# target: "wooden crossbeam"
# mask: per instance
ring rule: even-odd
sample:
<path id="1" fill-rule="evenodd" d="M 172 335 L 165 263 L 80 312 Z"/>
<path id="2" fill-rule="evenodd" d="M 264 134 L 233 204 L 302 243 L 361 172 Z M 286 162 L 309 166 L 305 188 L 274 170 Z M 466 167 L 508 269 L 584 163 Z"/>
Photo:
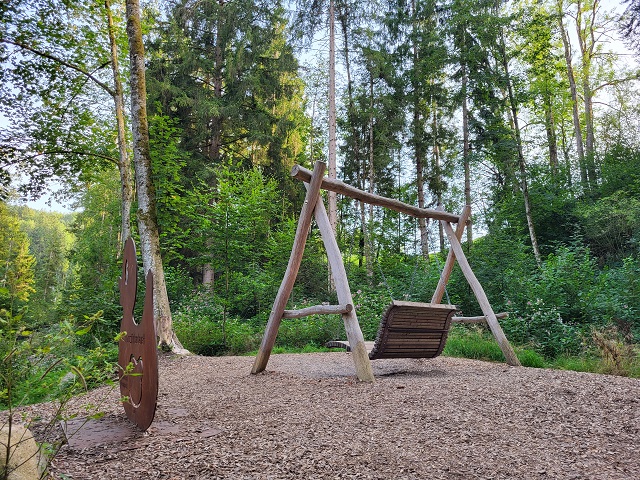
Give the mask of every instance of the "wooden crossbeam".
<path id="1" fill-rule="evenodd" d="M 364 202 L 370 204 L 384 207 L 419 218 L 432 218 L 438 220 L 443 220 L 454 223 L 458 223 L 460 218 L 459 216 L 442 210 L 426 209 L 413 206 L 397 200 L 366 192 L 345 183 L 339 180 L 325 177 L 322 180 L 322 189 L 338 193 Z M 310 181 L 313 172 L 299 165 L 294 165 L 291 171 L 291 176 L 306 183 Z"/>
<path id="2" fill-rule="evenodd" d="M 483 315 L 482 316 L 460 317 L 455 316 L 450 320 L 455 323 L 487 323 L 487 317 Z M 508 313 L 503 312 L 501 313 L 496 313 L 495 316 L 498 319 L 508 318 Z"/>
<path id="3" fill-rule="evenodd" d="M 319 314 L 325 315 L 326 314 L 342 314 L 350 312 L 354 309 L 352 304 L 345 304 L 343 305 L 318 305 L 296 310 L 284 310 L 282 318 L 293 319 L 300 318 L 312 315 Z"/>

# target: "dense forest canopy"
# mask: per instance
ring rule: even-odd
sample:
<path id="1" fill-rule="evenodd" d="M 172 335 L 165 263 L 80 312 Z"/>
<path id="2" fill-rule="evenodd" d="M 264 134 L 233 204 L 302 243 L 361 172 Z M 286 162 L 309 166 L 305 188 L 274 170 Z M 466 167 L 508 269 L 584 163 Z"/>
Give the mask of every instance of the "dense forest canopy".
<path id="1" fill-rule="evenodd" d="M 618 5 L 596 0 L 495 1 L 435 0 L 348 2 L 334 0 L 337 53 L 337 137 L 339 177 L 358 188 L 424 207 L 459 212 L 466 203 L 472 206 L 473 222 L 465 242 L 470 260 L 495 309 L 512 313 L 503 325 L 509 338 L 550 358 L 589 348 L 592 332 L 606 330 L 628 344 L 640 340 L 640 109 L 638 57 L 637 43 L 638 7 L 635 0 Z M 309 167 L 328 155 L 328 1 L 162 0 L 141 4 L 150 167 L 162 261 L 172 316 L 167 319 L 187 348 L 202 353 L 244 352 L 255 349 L 287 262 L 305 189 L 288 175 L 294 163 Z M 81 341 L 86 348 L 111 342 L 120 322 L 117 282 L 122 244 L 129 235 L 141 240 L 139 199 L 134 196 L 132 117 L 132 66 L 125 1 L 9 0 L 0 4 L 0 185 L 0 308 L 6 318 L 18 315 L 30 330 L 53 328 L 61 322 L 94 319 L 91 334 Z M 338 237 L 366 338 L 374 336 L 378 316 L 390 297 L 429 301 L 448 245 L 439 223 L 420 221 L 345 198 L 338 198 Z M 332 300 L 333 295 L 318 231 L 313 228 L 291 303 L 300 306 Z M 279 342 L 302 347 L 342 335 L 339 320 L 314 318 L 282 325 Z M 47 213 L 23 207 L 20 200 L 47 194 L 54 178 L 62 186 L 57 198 L 73 207 L 74 214 Z M 451 280 L 447 299 L 471 314 L 480 312 L 459 271 Z"/>

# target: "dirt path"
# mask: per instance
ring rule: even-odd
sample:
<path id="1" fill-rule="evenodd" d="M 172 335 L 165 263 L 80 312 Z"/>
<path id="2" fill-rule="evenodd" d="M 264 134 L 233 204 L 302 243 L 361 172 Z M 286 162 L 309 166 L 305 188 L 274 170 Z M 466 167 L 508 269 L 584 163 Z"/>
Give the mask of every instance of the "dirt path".
<path id="1" fill-rule="evenodd" d="M 64 448 L 51 468 L 55 479 L 327 479 L 348 478 L 385 479 L 640 479 L 640 381 L 603 375 L 512 367 L 501 364 L 441 357 L 434 360 L 382 360 L 374 362 L 375 384 L 356 383 L 349 353 L 273 355 L 265 374 L 250 376 L 252 357 L 163 357 L 160 362 L 160 394 L 156 419 L 148 432 L 115 444 Z M 124 412 L 118 404 L 118 392 L 110 392 L 106 420 L 124 423 Z M 106 395 L 102 388 L 77 402 L 78 406 Z"/>

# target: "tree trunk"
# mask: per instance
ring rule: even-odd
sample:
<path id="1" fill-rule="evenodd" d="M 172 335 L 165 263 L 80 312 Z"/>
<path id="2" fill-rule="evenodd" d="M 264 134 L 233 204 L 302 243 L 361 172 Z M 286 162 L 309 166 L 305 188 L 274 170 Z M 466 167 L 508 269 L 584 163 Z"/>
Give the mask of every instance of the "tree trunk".
<path id="1" fill-rule="evenodd" d="M 561 121 L 559 125 L 560 125 L 561 140 L 561 145 L 563 154 L 563 158 L 566 171 L 566 176 L 567 186 L 571 189 L 573 182 L 571 172 L 571 164 L 569 152 L 569 145 L 570 141 L 567 137 L 567 133 L 564 127 L 564 122 Z"/>
<path id="2" fill-rule="evenodd" d="M 518 162 L 521 179 L 521 185 L 525 207 L 525 213 L 531 242 L 533 251 L 537 264 L 540 266 L 542 262 L 534 226 L 532 215 L 531 204 L 529 196 L 526 167 L 523 151 L 520 131 L 519 126 L 517 104 L 510 78 L 504 35 L 504 31 L 501 32 L 500 47 L 502 60 L 502 64 L 505 74 L 505 79 L 507 87 L 517 149 Z"/>
<path id="3" fill-rule="evenodd" d="M 433 154 L 435 169 L 434 167 L 436 179 L 435 178 L 437 203 L 438 207 L 442 206 L 443 186 L 442 175 L 440 161 L 440 148 L 438 136 L 438 115 L 437 104 L 434 100 L 432 103 L 432 126 L 434 143 L 433 144 Z M 445 247 L 445 236 L 444 229 L 441 222 L 437 222 L 439 226 L 439 243 L 440 251 L 444 253 Z"/>
<path id="4" fill-rule="evenodd" d="M 420 100 L 418 92 L 418 82 L 413 81 L 412 87 L 413 95 L 413 126 L 414 156 L 416 167 L 416 176 L 417 198 L 419 208 L 425 208 L 424 179 L 424 168 L 426 154 L 423 140 L 424 122 L 420 110 Z M 418 218 L 418 226 L 420 234 L 420 240 L 421 254 L 428 261 L 429 255 L 428 236 L 426 218 Z M 412 48 L 413 52 L 413 68 L 416 69 L 420 60 L 415 38 L 415 31 L 414 31 Z M 412 16 L 415 17 L 416 13 L 416 1 L 412 0 Z M 412 28 L 415 28 L 415 18 L 412 23 Z"/>
<path id="5" fill-rule="evenodd" d="M 543 97 L 545 116 L 545 127 L 549 153 L 549 164 L 554 181 L 557 181 L 559 163 L 558 156 L 558 150 L 556 130 L 555 120 L 551 98 L 551 94 L 549 92 L 545 92 Z"/>
<path id="6" fill-rule="evenodd" d="M 171 315 L 164 274 L 159 242 L 159 233 L 157 224 L 155 191 L 152 181 L 152 176 L 146 103 L 146 95 L 144 53 L 140 20 L 140 9 L 139 0 L 126 0 L 127 33 L 130 51 L 130 70 L 131 106 L 135 176 L 138 205 L 137 215 L 143 265 L 145 273 L 152 271 L 154 276 L 154 315 L 159 345 L 164 348 L 175 351 L 183 351 L 181 344 L 173 332 Z"/>
<path id="7" fill-rule="evenodd" d="M 588 188 L 588 180 L 585 162 L 584 147 L 580 121 L 580 117 L 578 109 L 578 96 L 576 83 L 572 63 L 572 58 L 570 41 L 565 28 L 563 20 L 564 8 L 564 4 L 563 0 L 559 0 L 557 4 L 557 12 L 558 22 L 564 48 L 564 52 L 567 69 L 567 76 L 569 83 L 572 102 L 572 109 L 575 139 L 580 171 L 581 181 L 584 188 Z"/>
<path id="8" fill-rule="evenodd" d="M 363 180 L 366 175 L 364 171 L 365 166 L 361 160 L 361 156 L 358 132 L 356 128 L 355 109 L 353 97 L 353 84 L 351 76 L 348 35 L 348 5 L 340 5 L 345 10 L 339 10 L 338 16 L 341 24 L 343 39 L 343 52 L 345 60 L 345 69 L 347 77 L 347 90 L 348 98 L 347 113 L 348 121 L 351 131 L 353 154 L 354 159 L 357 169 L 357 187 L 364 190 Z M 363 259 L 366 267 L 367 277 L 372 279 L 373 275 L 373 261 L 368 234 L 368 229 L 366 225 L 365 206 L 363 202 L 358 201 L 358 208 L 360 215 L 361 230 L 360 228 L 361 237 L 359 244 L 359 266 L 362 266 Z"/>
<path id="9" fill-rule="evenodd" d="M 369 163 L 368 167 L 369 187 L 369 193 L 373 194 L 375 190 L 374 146 L 373 118 L 374 112 L 373 83 L 373 77 L 370 73 L 370 81 L 369 85 L 370 89 L 370 105 L 369 128 Z M 373 278 L 374 249 L 373 236 L 374 214 L 374 208 L 373 204 L 368 204 L 368 215 L 369 213 L 368 226 L 366 229 L 365 246 L 365 255 L 372 261 L 367 264 L 367 274 L 369 278 Z"/>
<path id="10" fill-rule="evenodd" d="M 336 153 L 336 121 L 335 76 L 335 31 L 334 27 L 335 13 L 335 7 L 334 0 L 330 0 L 329 17 L 329 107 L 328 126 L 329 130 L 328 149 L 328 177 L 334 180 L 337 176 Z M 337 194 L 334 192 L 328 192 L 328 211 L 331 227 L 335 236 L 337 229 Z"/>
<path id="11" fill-rule="evenodd" d="M 466 205 L 471 205 L 472 200 L 471 195 L 470 166 L 470 154 L 469 127 L 469 116 L 467 94 L 467 88 L 468 80 L 467 67 L 465 62 L 463 62 L 462 67 L 462 117 L 463 139 L 463 152 L 464 174 L 464 187 L 465 201 Z M 472 245 L 473 240 L 472 223 L 469 223 L 466 228 L 467 236 L 467 251 L 469 251 Z"/>
<path id="12" fill-rule="evenodd" d="M 131 164 L 127 149 L 123 88 L 120 76 L 118 61 L 118 54 L 110 2 L 110 0 L 105 0 L 105 7 L 108 23 L 108 30 L 111 52 L 111 63 L 114 79 L 114 97 L 117 126 L 117 139 L 119 151 L 119 160 L 118 165 L 121 183 L 121 227 L 118 252 L 122 252 L 124 244 L 131 235 L 131 214 L 133 191 L 133 185 L 131 168 Z"/>
<path id="13" fill-rule="evenodd" d="M 583 97 L 584 107 L 584 117 L 586 138 L 585 139 L 585 163 L 589 187 L 592 191 L 597 185 L 595 162 L 594 133 L 593 112 L 593 96 L 590 79 L 591 69 L 591 65 L 595 44 L 595 17 L 599 2 L 595 0 L 591 6 L 591 18 L 583 25 L 583 15 L 582 2 L 577 1 L 576 30 L 581 53 Z"/>
<path id="14" fill-rule="evenodd" d="M 216 42 L 214 49 L 214 77 L 212 82 L 214 89 L 214 96 L 218 99 L 222 98 L 223 76 L 222 70 L 223 66 L 223 52 L 221 32 L 222 28 L 222 21 L 220 17 L 217 22 Z M 221 155 L 223 120 L 221 115 L 216 115 L 211 120 L 211 137 L 207 151 L 207 155 L 214 165 L 219 164 Z M 206 263 L 203 267 L 203 276 L 202 283 L 210 288 L 210 293 L 212 293 L 215 277 L 215 271 L 212 263 Z M 205 244 L 208 251 L 212 246 L 212 240 L 208 239 Z M 225 4 L 224 0 L 217 1 L 221 10 Z M 215 179 L 210 182 L 211 189 L 215 187 Z"/>

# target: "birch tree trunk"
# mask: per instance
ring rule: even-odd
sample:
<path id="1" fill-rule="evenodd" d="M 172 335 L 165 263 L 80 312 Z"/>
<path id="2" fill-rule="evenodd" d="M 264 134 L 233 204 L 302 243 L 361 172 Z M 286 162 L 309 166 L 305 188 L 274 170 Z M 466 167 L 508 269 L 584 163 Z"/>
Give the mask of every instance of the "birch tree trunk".
<path id="1" fill-rule="evenodd" d="M 353 82 L 351 76 L 351 68 L 349 50 L 349 5 L 339 5 L 338 17 L 340 22 L 343 36 L 343 53 L 345 61 L 345 68 L 347 79 L 347 90 L 348 98 L 347 113 L 348 121 L 351 131 L 353 155 L 355 163 L 357 167 L 357 187 L 363 190 L 365 189 L 364 181 L 365 175 L 366 161 L 363 162 L 359 142 L 359 135 L 356 129 L 355 106 L 353 96 Z M 362 266 L 363 259 L 366 267 L 367 277 L 372 279 L 373 275 L 373 259 L 371 256 L 372 251 L 368 234 L 368 228 L 366 224 L 365 204 L 357 200 L 358 210 L 360 214 L 361 232 L 361 246 L 359 254 L 359 266 Z"/>
<path id="2" fill-rule="evenodd" d="M 152 271 L 154 275 L 154 315 L 159 346 L 179 353 L 185 352 L 174 333 L 163 268 L 159 242 L 159 235 L 157 223 L 155 190 L 152 181 L 152 177 L 146 102 L 144 50 L 140 20 L 140 9 L 139 0 L 126 0 L 127 33 L 130 51 L 130 67 L 131 107 L 133 142 L 133 157 L 138 205 L 137 215 L 143 265 L 145 273 Z"/>
<path id="3" fill-rule="evenodd" d="M 565 60 L 567 68 L 567 76 L 569 83 L 572 102 L 572 109 L 574 129 L 574 133 L 579 164 L 580 174 L 582 184 L 585 189 L 588 185 L 587 171 L 585 163 L 584 146 L 581 128 L 580 117 L 578 109 L 578 95 L 574 71 L 573 71 L 571 47 L 570 41 L 563 21 L 564 9 L 564 0 L 558 0 L 556 14 L 558 18 L 558 23 L 562 39 L 564 50 Z"/>
<path id="4" fill-rule="evenodd" d="M 520 181 L 524 200 L 526 219 L 533 251 L 536 261 L 539 266 L 543 263 L 539 248 L 532 215 L 531 204 L 528 189 L 526 166 L 523 152 L 521 134 L 519 126 L 517 102 L 514 94 L 513 87 L 511 82 L 504 36 L 504 31 L 501 31 L 500 50 L 502 61 L 502 65 L 504 70 L 507 87 L 517 149 L 518 162 L 521 179 Z"/>
<path id="5" fill-rule="evenodd" d="M 114 79 L 114 90 L 113 95 L 115 106 L 117 125 L 117 139 L 119 151 L 119 160 L 118 165 L 121 183 L 121 228 L 118 252 L 122 252 L 124 244 L 131 235 L 131 214 L 133 191 L 133 185 L 131 168 L 131 164 L 127 149 L 123 88 L 120 76 L 118 61 L 118 53 L 112 14 L 110 0 L 105 0 L 105 6 L 108 22 L 108 32 L 111 51 L 111 63 Z"/>
<path id="6" fill-rule="evenodd" d="M 594 0 L 591 5 L 586 5 L 584 9 L 581 1 L 577 1 L 576 31 L 581 54 L 581 69 L 583 93 L 585 131 L 586 135 L 585 142 L 585 164 L 589 188 L 592 189 L 596 187 L 597 183 L 595 163 L 594 129 L 593 114 L 593 92 L 591 84 L 591 68 L 595 45 L 595 30 L 596 14 L 599 7 L 599 0 Z M 590 8 L 592 13 L 585 20 L 584 13 Z"/>

